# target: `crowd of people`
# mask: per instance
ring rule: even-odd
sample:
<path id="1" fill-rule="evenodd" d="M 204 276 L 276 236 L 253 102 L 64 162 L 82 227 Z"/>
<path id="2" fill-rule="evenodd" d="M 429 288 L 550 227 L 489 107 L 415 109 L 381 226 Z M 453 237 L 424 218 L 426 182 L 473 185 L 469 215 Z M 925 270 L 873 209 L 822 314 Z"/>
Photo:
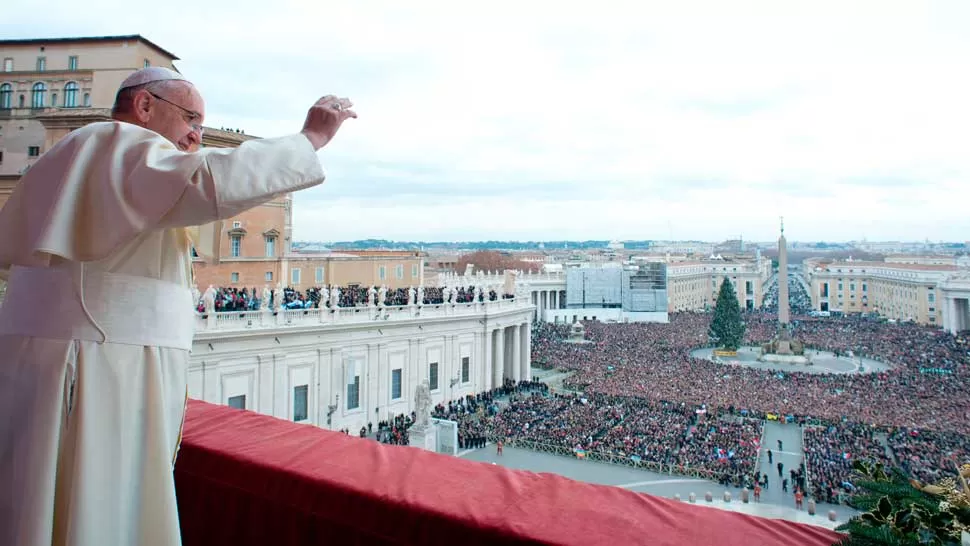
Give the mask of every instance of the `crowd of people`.
<path id="1" fill-rule="evenodd" d="M 275 309 L 275 291 L 267 287 L 268 303 L 264 301 L 262 289 L 252 288 L 221 287 L 215 289 L 215 312 L 236 312 L 260 310 L 264 308 Z M 324 289 L 333 291 L 334 287 L 311 287 L 301 291 L 290 287 L 282 288 L 282 302 L 280 307 L 285 310 L 314 309 L 331 307 L 331 301 L 322 297 Z M 454 303 L 468 303 L 512 298 L 512 295 L 502 293 L 491 288 L 483 289 L 479 292 L 475 286 L 455 287 Z M 369 287 L 349 286 L 339 288 L 338 308 L 360 307 L 369 305 L 371 296 Z M 411 296 L 411 288 L 385 289 L 383 302 L 385 306 L 407 306 Z M 422 305 L 439 305 L 451 300 L 450 295 L 445 293 L 445 287 L 423 287 Z M 206 313 L 204 297 L 201 293 L 195 307 L 198 313 Z M 380 291 L 375 287 L 374 302 L 379 305 Z"/>
<path id="2" fill-rule="evenodd" d="M 854 490 L 852 465 L 854 460 L 860 459 L 892 465 L 892 460 L 885 445 L 876 437 L 879 433 L 873 427 L 858 423 L 842 423 L 825 426 L 813 426 L 805 427 L 803 448 L 811 475 L 812 496 L 825 502 L 834 503 L 841 501 L 840 492 L 850 492 Z"/>
<path id="3" fill-rule="evenodd" d="M 792 315 L 808 315 L 812 309 L 811 299 L 805 288 L 805 286 L 799 279 L 792 275 L 788 275 L 789 299 L 789 310 Z M 771 284 L 765 294 L 763 302 L 762 310 L 768 313 L 777 314 L 778 310 L 779 292 L 779 286 L 777 281 Z"/>
<path id="4" fill-rule="evenodd" d="M 845 355 L 863 355 L 892 365 L 892 370 L 868 374 L 842 375 L 771 371 L 739 366 L 731 367 L 690 356 L 693 349 L 709 345 L 707 330 L 711 315 L 694 313 L 672 314 L 670 324 L 586 324 L 587 344 L 565 343 L 568 325 L 541 324 L 533 334 L 533 361 L 536 366 L 573 371 L 564 386 L 595 401 L 602 396 L 639 400 L 638 404 L 661 404 L 628 422 L 644 428 L 647 443 L 665 449 L 681 447 L 676 441 L 685 424 L 670 407 L 698 408 L 705 405 L 709 410 L 761 420 L 772 414 L 796 423 L 822 425 L 822 429 L 806 428 L 809 493 L 822 500 L 837 499 L 841 491 L 852 488 L 851 461 L 862 458 L 889 462 L 893 460 L 924 481 L 953 474 L 953 457 L 966 461 L 970 451 L 970 395 L 964 387 L 970 375 L 970 340 L 934 329 L 911 324 L 888 324 L 875 320 L 851 317 L 816 319 L 800 317 L 793 321 L 795 337 L 809 347 Z M 745 313 L 746 343 L 756 345 L 770 340 L 776 332 L 776 317 L 762 313 Z M 572 437 L 597 437 L 605 427 L 613 427 L 615 419 L 609 413 L 591 418 L 589 429 L 568 429 Z M 620 448 L 616 432 L 602 435 Z M 645 442 L 630 434 L 631 445 Z"/>
<path id="5" fill-rule="evenodd" d="M 587 344 L 566 343 L 569 325 L 539 324 L 533 329 L 532 360 L 535 366 L 573 372 L 563 385 L 570 391 L 584 393 L 548 396 L 544 383 L 507 383 L 500 388 L 437 407 L 434 415 L 459 422 L 459 447 L 480 447 L 487 439 L 529 441 L 641 460 L 684 471 L 697 470 L 725 483 L 739 484 L 760 481 L 756 467 L 762 420 L 771 414 L 806 425 L 804 447 L 811 495 L 830 502 L 853 488 L 852 461 L 862 458 L 898 464 L 923 482 L 953 474 L 953 460 L 965 461 L 970 454 L 970 396 L 964 387 L 970 376 L 970 340 L 931 328 L 852 317 L 813 319 L 800 314 L 801 307 L 795 304 L 794 337 L 810 348 L 869 357 L 892 365 L 889 371 L 852 375 L 812 374 L 726 366 L 690 356 L 693 349 L 708 345 L 709 313 L 672 313 L 670 323 L 586 324 Z M 776 335 L 776 316 L 763 312 L 745 312 L 746 344 L 760 345 Z M 226 288 L 217 291 L 216 310 L 233 311 L 260 309 L 257 290 Z M 330 305 L 321 299 L 319 288 L 302 291 L 284 289 L 284 308 L 309 308 Z M 378 438 L 391 443 L 407 443 L 407 429 L 412 419 L 401 416 L 393 422 L 378 424 Z M 369 304 L 368 287 L 342 288 L 339 306 L 351 307 Z M 405 305 L 410 299 L 409 289 L 386 290 L 385 305 Z M 440 287 L 425 287 L 424 304 L 441 304 L 448 297 Z M 473 302 L 479 292 L 472 287 L 457 289 L 455 302 Z M 802 284 L 790 279 L 790 293 L 796 303 L 805 299 Z M 495 399 L 507 395 L 510 403 L 500 408 Z M 490 300 L 502 297 L 492 291 L 481 295 Z"/>
<path id="6" fill-rule="evenodd" d="M 750 483 L 756 465 L 763 426 L 761 421 L 726 415 L 708 414 L 705 408 L 690 405 L 628 397 L 597 394 L 588 397 L 578 394 L 558 394 L 547 396 L 537 394 L 513 399 L 506 408 L 492 420 L 493 438 L 501 441 L 522 440 L 584 454 L 590 452 L 603 456 L 613 456 L 639 463 L 652 463 L 653 468 L 694 474 L 725 483 L 739 486 Z"/>

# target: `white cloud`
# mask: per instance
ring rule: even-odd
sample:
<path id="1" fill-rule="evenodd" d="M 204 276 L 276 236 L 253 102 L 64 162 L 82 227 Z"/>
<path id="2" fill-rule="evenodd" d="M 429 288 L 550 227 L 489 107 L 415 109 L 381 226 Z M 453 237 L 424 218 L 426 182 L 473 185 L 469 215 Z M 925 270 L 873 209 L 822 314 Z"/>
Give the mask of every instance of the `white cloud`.
<path id="1" fill-rule="evenodd" d="M 970 35 L 970 2 L 854 1 L 614 2 L 584 3 L 500 1 L 475 6 L 446 1 L 325 3 L 295 2 L 170 3 L 148 20 L 100 0 L 80 6 L 59 0 L 42 14 L 18 11 L 1 31 L 10 37 L 140 33 L 182 56 L 179 67 L 203 89 L 208 101 L 209 125 L 246 128 L 248 133 L 271 136 L 299 129 L 307 106 L 320 95 L 335 92 L 354 98 L 360 114 L 321 155 L 331 174 L 328 184 L 296 196 L 296 238 L 323 240 L 372 237 L 399 239 L 594 238 L 771 238 L 783 213 L 795 239 L 910 238 L 968 240 L 970 218 L 959 204 L 970 198 L 970 154 L 966 153 L 970 123 Z"/>

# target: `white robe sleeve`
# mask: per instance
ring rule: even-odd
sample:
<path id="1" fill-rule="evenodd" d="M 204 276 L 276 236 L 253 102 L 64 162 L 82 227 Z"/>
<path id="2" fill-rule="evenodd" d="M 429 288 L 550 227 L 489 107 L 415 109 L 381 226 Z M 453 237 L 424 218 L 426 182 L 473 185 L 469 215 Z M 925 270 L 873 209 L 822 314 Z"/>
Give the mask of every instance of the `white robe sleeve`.
<path id="1" fill-rule="evenodd" d="M 301 134 L 278 138 L 247 141 L 237 148 L 204 149 L 196 153 L 182 153 L 159 134 L 124 122 L 95 123 L 71 133 L 40 158 L 23 178 L 0 214 L 0 273 L 13 265 L 46 266 L 52 255 L 75 261 L 101 260 L 146 230 L 198 226 L 227 218 L 284 194 L 323 183 L 325 176 L 311 143 Z"/>

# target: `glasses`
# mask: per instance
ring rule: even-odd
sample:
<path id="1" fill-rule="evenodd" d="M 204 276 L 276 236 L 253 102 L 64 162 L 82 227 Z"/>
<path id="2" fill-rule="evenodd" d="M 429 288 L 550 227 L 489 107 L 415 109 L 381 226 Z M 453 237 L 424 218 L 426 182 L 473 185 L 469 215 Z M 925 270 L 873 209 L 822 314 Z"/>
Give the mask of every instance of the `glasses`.
<path id="1" fill-rule="evenodd" d="M 149 91 L 148 93 L 155 98 L 176 107 L 184 112 L 189 118 L 188 125 L 201 136 L 203 135 L 204 129 L 202 125 L 197 123 L 193 123 L 192 120 L 200 119 L 203 117 L 199 113 L 185 108 L 169 100 Z"/>

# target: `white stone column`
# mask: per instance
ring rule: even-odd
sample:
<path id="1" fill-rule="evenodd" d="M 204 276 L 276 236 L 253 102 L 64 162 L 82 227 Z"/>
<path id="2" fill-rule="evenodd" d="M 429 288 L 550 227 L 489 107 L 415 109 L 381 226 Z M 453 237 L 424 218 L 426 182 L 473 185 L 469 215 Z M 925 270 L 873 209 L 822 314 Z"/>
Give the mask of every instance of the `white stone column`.
<path id="1" fill-rule="evenodd" d="M 512 373 L 509 374 L 513 381 L 518 382 L 521 378 L 521 370 L 522 340 L 521 329 L 519 325 L 517 325 L 511 328 L 512 340 L 512 353 L 509 365 L 510 371 Z"/>
<path id="2" fill-rule="evenodd" d="M 505 343 L 504 328 L 497 328 L 494 335 L 495 343 L 493 351 L 494 360 L 493 369 L 493 388 L 499 388 L 503 383 L 504 362 L 505 350 Z"/>
<path id="3" fill-rule="evenodd" d="M 524 324 L 520 326 L 522 333 L 522 339 L 523 341 L 521 347 L 520 366 L 521 370 L 520 375 L 522 380 L 531 381 L 531 324 Z"/>
<path id="4" fill-rule="evenodd" d="M 492 357 L 493 351 L 492 330 L 488 330 L 481 336 L 482 356 L 480 365 L 482 369 L 480 373 L 482 381 L 480 391 L 486 391 L 492 388 L 493 373 L 492 368 Z"/>
<path id="5" fill-rule="evenodd" d="M 970 322 L 970 317 L 967 316 L 970 314 L 970 300 L 963 298 L 959 299 L 955 297 L 953 299 L 953 307 L 955 319 L 954 322 L 954 333 L 968 329 L 968 322 Z M 963 302 L 967 302 L 967 305 L 963 305 Z"/>
<path id="6" fill-rule="evenodd" d="M 953 322 L 954 318 L 953 306 L 953 299 L 948 296 L 944 296 L 941 310 L 942 312 L 942 324 L 944 331 L 952 333 L 954 332 L 954 326 Z"/>

